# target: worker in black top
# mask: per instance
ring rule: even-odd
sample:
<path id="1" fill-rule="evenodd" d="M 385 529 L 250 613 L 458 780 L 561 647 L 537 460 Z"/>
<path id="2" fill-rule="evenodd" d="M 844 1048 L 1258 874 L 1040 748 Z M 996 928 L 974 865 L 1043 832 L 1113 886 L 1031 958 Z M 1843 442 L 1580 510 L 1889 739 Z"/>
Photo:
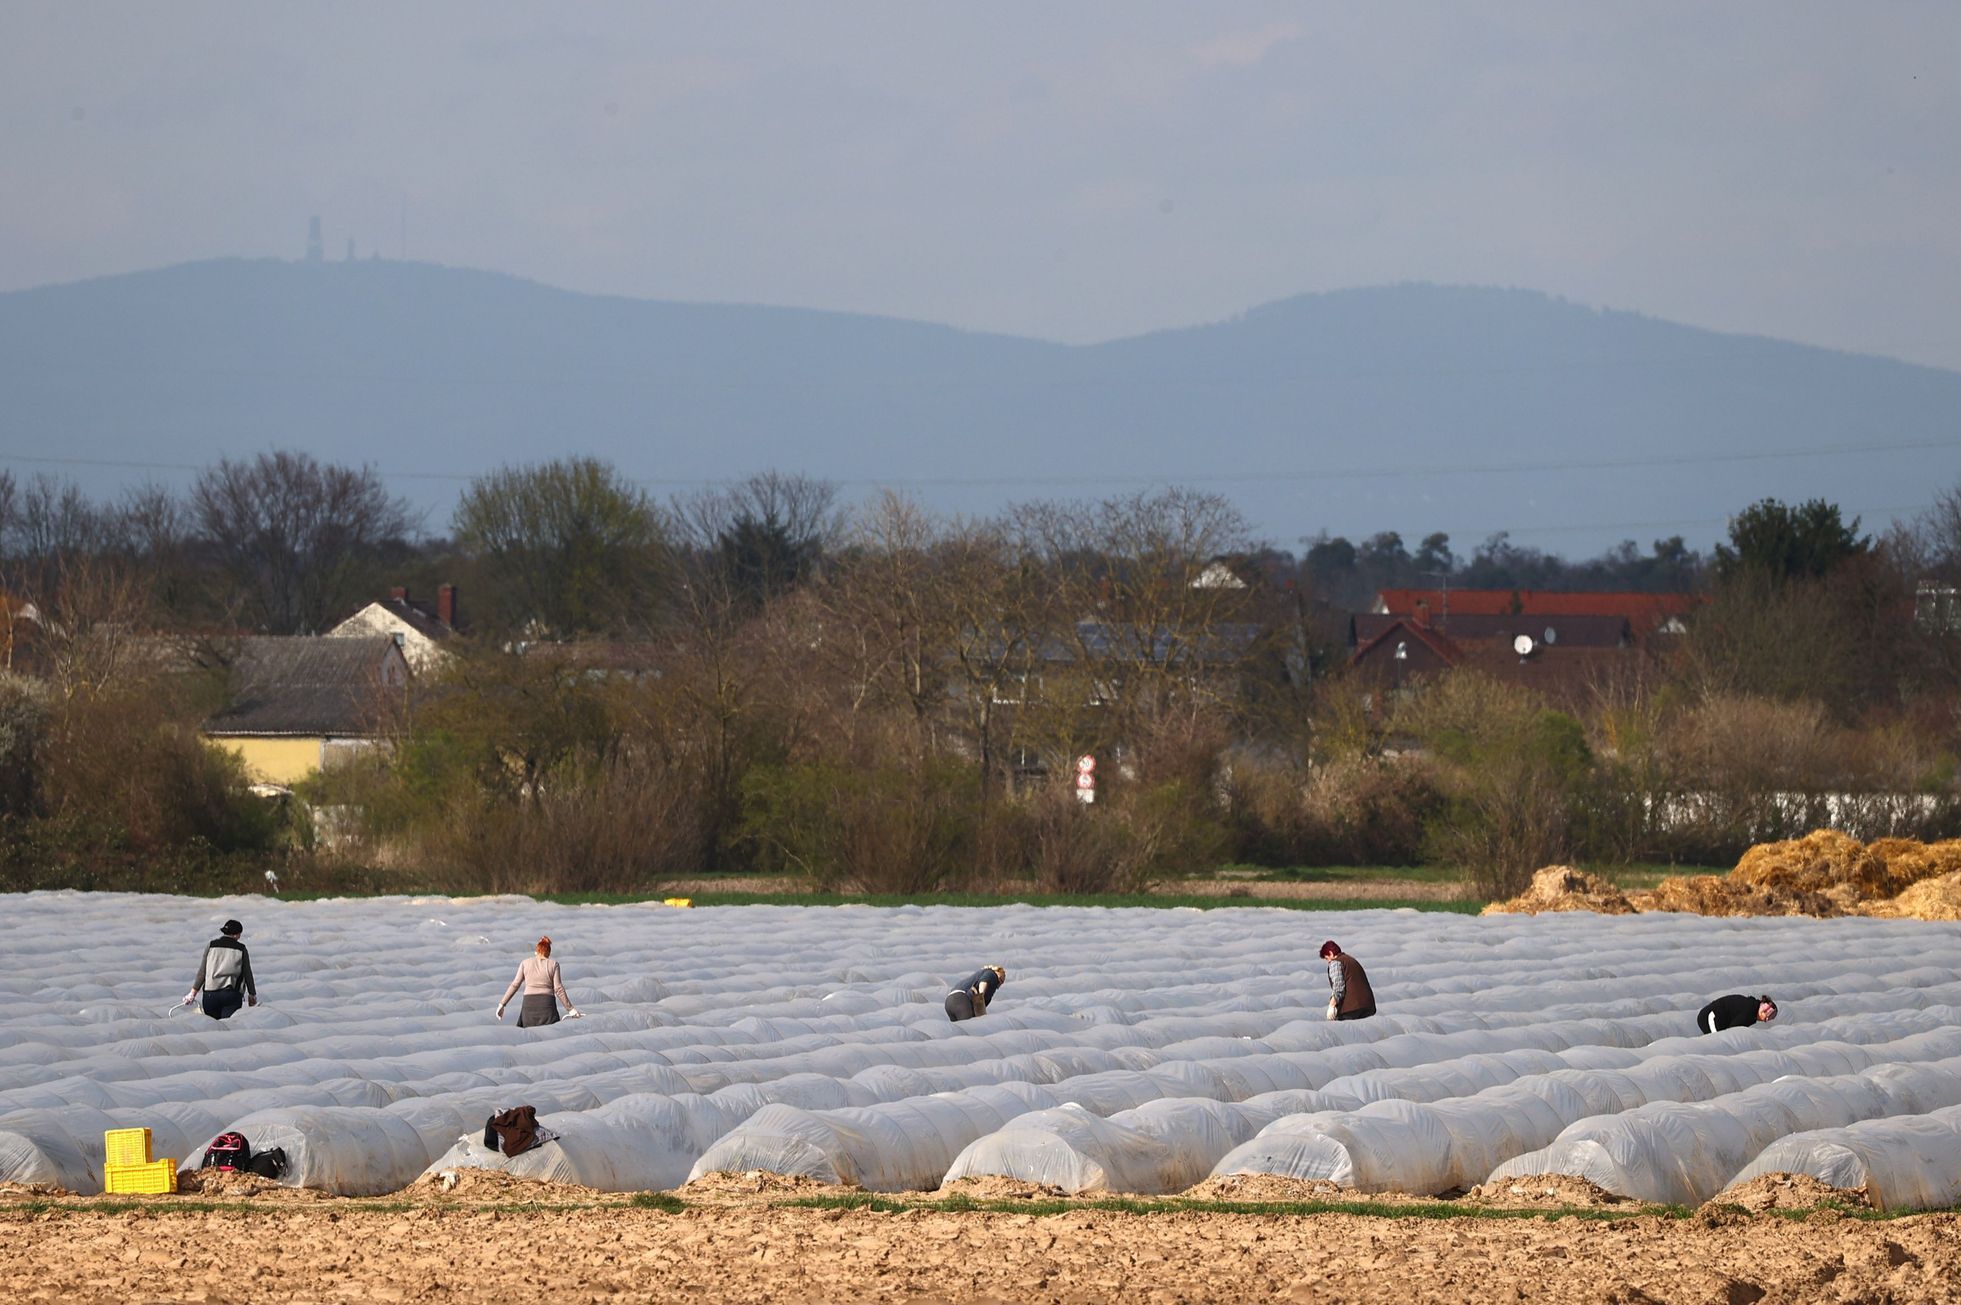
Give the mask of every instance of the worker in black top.
<path id="1" fill-rule="evenodd" d="M 945 1010 L 950 1021 L 959 1022 L 984 1015 L 991 998 L 1005 982 L 1005 969 L 1000 966 L 990 966 L 978 971 L 949 993 L 945 1002 Z"/>
<path id="2" fill-rule="evenodd" d="M 203 1013 L 212 1018 L 222 1020 L 237 1012 L 243 1004 L 257 1005 L 256 989 L 247 948 L 238 940 L 242 932 L 242 924 L 235 919 L 225 921 L 219 937 L 207 944 L 192 988 L 183 1001 L 186 1006 L 192 1004 L 202 992 Z"/>
<path id="3" fill-rule="evenodd" d="M 1775 1003 L 1769 996 L 1752 996 L 1740 994 L 1731 994 L 1714 999 L 1699 1011 L 1696 1020 L 1699 1033 L 1711 1033 L 1728 1028 L 1745 1027 L 1773 1020 L 1779 1012 Z"/>

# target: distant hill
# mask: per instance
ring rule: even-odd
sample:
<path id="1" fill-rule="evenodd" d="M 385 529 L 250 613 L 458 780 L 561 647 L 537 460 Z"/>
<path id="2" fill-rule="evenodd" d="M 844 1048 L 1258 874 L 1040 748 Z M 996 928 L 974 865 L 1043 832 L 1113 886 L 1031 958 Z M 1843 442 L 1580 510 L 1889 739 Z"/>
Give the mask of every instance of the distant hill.
<path id="1" fill-rule="evenodd" d="M 765 307 L 685 304 L 570 293 L 500 274 L 401 262 L 299 263 L 226 259 L 0 295 L 0 465 L 71 476 L 98 494 L 146 475 L 111 463 L 196 464 L 274 446 L 303 447 L 328 460 L 374 463 L 443 528 L 462 475 L 567 452 L 594 453 L 649 481 L 713 480 L 777 466 L 842 480 L 908 482 L 932 505 L 981 512 L 1015 499 L 1089 497 L 1169 479 L 1219 490 L 1283 547 L 1314 531 L 1450 530 L 1460 552 L 1491 529 L 1515 529 L 1519 541 L 1574 555 L 1673 532 L 1706 543 L 1725 516 L 1756 498 L 1828 496 L 1854 511 L 1915 506 L 1957 479 L 1961 447 L 1874 451 L 1872 447 L 1961 440 L 1961 374 L 1572 305 L 1534 292 L 1415 285 L 1300 296 L 1224 322 L 1080 347 L 859 315 Z M 1817 447 L 1858 451 L 1790 458 L 1762 455 Z M 79 460 L 51 467 L 17 460 L 29 455 Z"/>

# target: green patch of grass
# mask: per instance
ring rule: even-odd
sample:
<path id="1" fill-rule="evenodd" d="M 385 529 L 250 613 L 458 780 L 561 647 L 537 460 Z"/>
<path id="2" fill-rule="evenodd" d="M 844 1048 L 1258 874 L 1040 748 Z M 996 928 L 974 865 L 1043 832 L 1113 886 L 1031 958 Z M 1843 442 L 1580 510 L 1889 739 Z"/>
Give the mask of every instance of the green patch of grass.
<path id="1" fill-rule="evenodd" d="M 1008 905 L 1162 909 L 1177 908 L 1216 909 L 1258 907 L 1303 910 L 1413 909 L 1475 914 L 1482 906 L 1482 902 L 1413 900 L 1363 897 L 1321 900 L 1288 900 L 1208 895 L 1140 894 L 1101 895 L 1022 893 L 998 895 L 971 893 L 867 894 L 820 892 L 777 894 L 744 892 L 697 892 L 690 897 L 695 907 L 761 905 L 796 906 L 864 905 L 882 907 L 915 906 L 988 907 Z M 544 894 L 537 899 L 562 904 L 620 904 L 660 899 L 633 895 L 599 894 Z"/>
<path id="2" fill-rule="evenodd" d="M 1685 1218 L 1694 1212 L 1684 1206 L 1645 1206 L 1632 1210 L 1602 1209 L 1589 1207 L 1497 1208 L 1452 1202 L 1395 1203 L 1360 1200 L 1238 1201 L 1172 1197 L 1151 1198 L 1111 1197 L 1077 1200 L 1050 1198 L 975 1198 L 956 1193 L 944 1198 L 890 1197 L 865 1192 L 782 1199 L 770 1204 L 786 1208 L 865 1210 L 881 1213 L 926 1211 L 1010 1213 L 1045 1216 L 1084 1211 L 1148 1215 L 1186 1212 L 1298 1217 L 1331 1213 L 1386 1218 L 1572 1219 L 1609 1221 L 1640 1217 Z"/>
<path id="3" fill-rule="evenodd" d="M 686 1202 L 668 1192 L 644 1191 L 633 1194 L 629 1204 L 636 1208 L 652 1209 L 669 1214 L 679 1214 L 687 1208 Z"/>
<path id="4" fill-rule="evenodd" d="M 1702 875 L 1727 875 L 1731 867 L 1721 866 L 1679 865 L 1656 863 L 1634 863 L 1623 865 L 1584 867 L 1608 879 L 1622 890 L 1650 890 L 1658 886 L 1661 881 L 1669 878 Z"/>
<path id="5" fill-rule="evenodd" d="M 1438 865 L 1396 866 L 1294 866 L 1274 867 L 1237 864 L 1222 867 L 1219 873 L 1227 877 L 1241 877 L 1253 882 L 1324 883 L 1352 883 L 1360 886 L 1382 881 L 1415 882 L 1429 884 L 1459 884 L 1469 882 L 1460 868 Z"/>

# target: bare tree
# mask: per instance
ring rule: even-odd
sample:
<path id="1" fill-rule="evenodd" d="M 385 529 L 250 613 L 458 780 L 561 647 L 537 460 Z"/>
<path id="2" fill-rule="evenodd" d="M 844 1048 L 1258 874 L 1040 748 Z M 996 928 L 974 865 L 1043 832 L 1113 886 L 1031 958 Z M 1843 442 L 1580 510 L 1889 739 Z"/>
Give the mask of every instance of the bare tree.
<path id="1" fill-rule="evenodd" d="M 77 484 L 39 475 L 16 495 L 10 478 L 5 488 L 6 527 L 5 552 L 20 587 L 39 591 L 53 587 L 64 561 L 99 552 L 106 542 L 106 514 L 86 497 Z"/>
<path id="2" fill-rule="evenodd" d="M 61 558 L 54 583 L 35 595 L 35 604 L 40 614 L 38 639 L 46 680 L 61 700 L 93 699 L 126 682 L 133 673 L 155 669 L 145 662 L 153 646 L 145 642 L 151 609 L 147 589 L 129 567 L 116 561 L 78 554 Z"/>
<path id="3" fill-rule="evenodd" d="M 827 481 L 771 470 L 732 485 L 675 498 L 669 511 L 670 528 L 687 556 L 687 583 L 694 592 L 691 603 L 711 602 L 743 611 L 754 611 L 770 598 L 810 577 L 843 537 L 845 517 L 837 505 L 836 487 Z"/>
<path id="4" fill-rule="evenodd" d="M 225 460 L 200 474 L 191 492 L 191 510 L 249 616 L 272 633 L 317 632 L 359 595 L 376 552 L 413 532 L 417 519 L 403 499 L 390 497 L 372 467 L 353 468 L 321 463 L 308 454 L 283 450 L 260 454 L 248 463 Z"/>
<path id="5" fill-rule="evenodd" d="M 1029 555 L 1042 561 L 1069 616 L 1053 632 L 1072 649 L 1076 674 L 1085 680 L 1072 695 L 1049 695 L 1057 709 L 1093 703 L 1094 712 L 1075 710 L 1067 727 L 1094 731 L 1064 746 L 1099 746 L 1163 735 L 1165 712 L 1193 713 L 1219 706 L 1236 682 L 1231 671 L 1246 657 L 1248 587 L 1228 563 L 1250 547 L 1249 528 L 1238 510 L 1223 497 L 1181 487 L 1084 504 L 1038 503 L 1015 509 L 1011 521 Z"/>

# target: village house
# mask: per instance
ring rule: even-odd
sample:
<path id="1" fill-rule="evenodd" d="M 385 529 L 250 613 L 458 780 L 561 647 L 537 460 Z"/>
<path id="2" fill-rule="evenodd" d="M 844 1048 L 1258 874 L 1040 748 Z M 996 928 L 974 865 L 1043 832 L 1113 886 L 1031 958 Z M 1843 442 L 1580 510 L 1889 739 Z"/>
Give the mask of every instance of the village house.
<path id="1" fill-rule="evenodd" d="M 1452 589 L 1384 589 L 1379 592 L 1370 614 L 1423 618 L 1428 625 L 1455 637 L 1454 623 L 1461 617 L 1601 617 L 1625 619 L 1636 643 L 1655 635 L 1678 635 L 1686 632 L 1684 618 L 1705 600 L 1701 595 L 1688 593 L 1580 592 L 1521 589 Z"/>
<path id="2" fill-rule="evenodd" d="M 1574 706 L 1608 681 L 1644 672 L 1645 650 L 1684 630 L 1682 618 L 1700 599 L 1686 594 L 1578 593 L 1520 590 L 1383 590 L 1372 612 L 1356 614 L 1350 624 L 1350 669 L 1372 687 L 1392 692 L 1406 688 L 1422 676 L 1463 667 L 1536 690 L 1554 701 Z"/>
<path id="3" fill-rule="evenodd" d="M 437 666 L 446 654 L 442 645 L 457 635 L 457 592 L 454 585 L 439 585 L 434 603 L 411 599 L 408 587 L 392 588 L 387 598 L 371 602 L 325 632 L 328 638 L 391 637 L 397 642 L 414 674 L 425 675 Z"/>
<path id="4" fill-rule="evenodd" d="M 286 787 L 353 754 L 379 745 L 406 698 L 412 672 L 401 644 L 387 634 L 362 637 L 253 637 L 240 640 L 231 662 L 232 692 L 230 704 L 205 722 L 200 731 L 207 740 L 240 756 L 252 781 Z"/>

